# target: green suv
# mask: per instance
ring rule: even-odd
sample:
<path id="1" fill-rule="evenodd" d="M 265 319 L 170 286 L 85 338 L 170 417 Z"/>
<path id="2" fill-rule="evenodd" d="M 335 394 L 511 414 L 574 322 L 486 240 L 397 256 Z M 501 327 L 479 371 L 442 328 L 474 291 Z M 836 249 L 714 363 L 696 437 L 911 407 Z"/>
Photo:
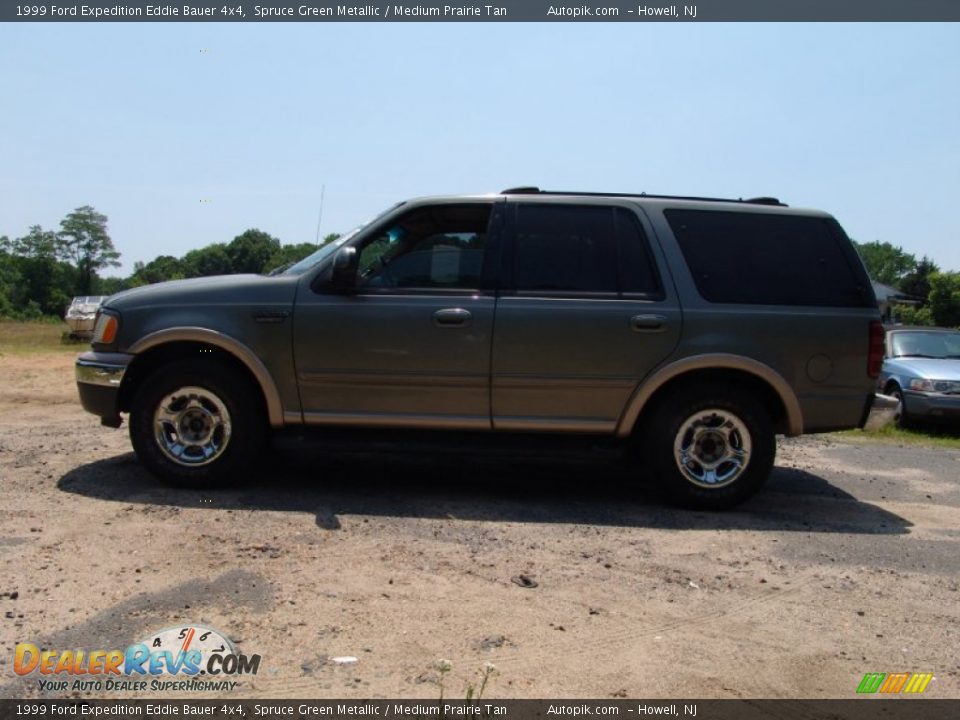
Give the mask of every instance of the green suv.
<path id="1" fill-rule="evenodd" d="M 853 247 L 839 224 L 827 213 L 789 208 L 772 198 L 738 200 L 543 191 L 519 187 L 496 195 L 433 197 L 403 202 L 283 271 L 267 276 L 239 275 L 177 281 L 133 289 L 107 299 L 98 316 L 92 348 L 76 361 L 81 404 L 114 428 L 128 412 L 131 443 L 150 472 L 174 484 L 208 486 L 228 483 L 253 467 L 270 430 L 294 426 L 345 427 L 358 434 L 376 428 L 428 430 L 431 436 L 537 442 L 603 438 L 684 505 L 709 508 L 730 507 L 755 493 L 772 469 L 776 433 L 788 436 L 881 424 L 892 417 L 896 401 L 873 393 L 883 357 L 883 331 L 871 284 Z"/>

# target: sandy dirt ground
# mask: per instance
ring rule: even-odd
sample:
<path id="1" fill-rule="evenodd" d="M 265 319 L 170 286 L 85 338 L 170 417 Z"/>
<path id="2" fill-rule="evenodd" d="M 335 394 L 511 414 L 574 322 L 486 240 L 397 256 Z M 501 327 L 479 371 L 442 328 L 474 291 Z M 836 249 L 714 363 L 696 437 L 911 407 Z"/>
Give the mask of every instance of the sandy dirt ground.
<path id="1" fill-rule="evenodd" d="M 696 697 L 703 698 L 852 697 L 865 672 L 933 672 L 927 696 L 960 698 L 960 452 L 811 438 L 781 441 L 776 470 L 764 492 L 734 513 L 712 514 L 670 509 L 612 464 L 321 452 L 295 438 L 282 441 L 262 482 L 212 494 L 166 488 L 143 471 L 131 451 L 125 428 L 109 430 L 79 408 L 72 377 L 72 355 L 0 357 L 0 612 L 0 697 L 39 696 L 36 679 L 13 674 L 13 646 L 22 641 L 53 649 L 122 648 L 161 628 L 195 621 L 221 630 L 245 652 L 263 657 L 258 675 L 243 677 L 232 698 L 438 698 L 437 659 L 449 659 L 452 669 L 443 679 L 446 696 L 462 697 L 488 661 L 499 669 L 486 691 L 489 697 Z M 521 574 L 536 580 L 534 589 L 511 582 Z M 338 656 L 355 656 L 354 664 L 335 663 Z"/>

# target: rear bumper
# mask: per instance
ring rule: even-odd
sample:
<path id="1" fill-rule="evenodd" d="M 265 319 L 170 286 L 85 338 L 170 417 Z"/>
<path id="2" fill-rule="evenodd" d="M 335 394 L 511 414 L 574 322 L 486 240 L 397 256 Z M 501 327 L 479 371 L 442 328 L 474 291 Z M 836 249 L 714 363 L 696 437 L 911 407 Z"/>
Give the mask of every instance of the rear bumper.
<path id="1" fill-rule="evenodd" d="M 869 400 L 868 408 L 861 426 L 865 431 L 876 431 L 893 422 L 897 411 L 898 401 L 893 397 L 883 394 L 877 393 Z"/>
<path id="2" fill-rule="evenodd" d="M 118 353 L 107 353 L 85 352 L 76 361 L 75 372 L 81 404 L 85 410 L 100 417 L 104 425 L 118 427 L 120 423 L 119 408 L 119 397 L 122 380 L 133 355 Z"/>

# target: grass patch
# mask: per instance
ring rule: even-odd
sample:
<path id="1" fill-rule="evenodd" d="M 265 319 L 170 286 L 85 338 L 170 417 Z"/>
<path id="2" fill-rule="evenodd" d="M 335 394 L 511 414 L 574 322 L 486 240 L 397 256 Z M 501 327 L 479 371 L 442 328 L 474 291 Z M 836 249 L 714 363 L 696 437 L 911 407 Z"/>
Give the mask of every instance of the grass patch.
<path id="1" fill-rule="evenodd" d="M 0 321 L 0 355 L 23 355 L 53 353 L 79 353 L 89 348 L 89 342 L 70 340 L 67 325 L 61 321 L 38 321 L 34 322 Z"/>
<path id="2" fill-rule="evenodd" d="M 866 432 L 862 430 L 853 430 L 834 433 L 834 437 L 841 439 L 887 444 L 906 444 L 960 450 L 960 427 L 956 426 L 934 427 L 936 426 L 901 429 L 892 424 L 876 432 Z"/>

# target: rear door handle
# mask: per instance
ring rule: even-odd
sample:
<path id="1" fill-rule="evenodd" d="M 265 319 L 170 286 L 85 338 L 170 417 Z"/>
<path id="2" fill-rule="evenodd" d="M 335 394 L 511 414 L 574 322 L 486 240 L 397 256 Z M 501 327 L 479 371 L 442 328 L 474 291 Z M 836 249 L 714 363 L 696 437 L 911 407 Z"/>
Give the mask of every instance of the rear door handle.
<path id="1" fill-rule="evenodd" d="M 653 314 L 639 314 L 632 317 L 630 321 L 631 329 L 637 332 L 662 332 L 666 330 L 665 324 L 667 320 L 665 316 Z"/>
<path id="2" fill-rule="evenodd" d="M 433 313 L 433 324 L 439 327 L 466 327 L 470 325 L 472 321 L 472 314 L 464 308 L 448 308 L 439 310 Z"/>

